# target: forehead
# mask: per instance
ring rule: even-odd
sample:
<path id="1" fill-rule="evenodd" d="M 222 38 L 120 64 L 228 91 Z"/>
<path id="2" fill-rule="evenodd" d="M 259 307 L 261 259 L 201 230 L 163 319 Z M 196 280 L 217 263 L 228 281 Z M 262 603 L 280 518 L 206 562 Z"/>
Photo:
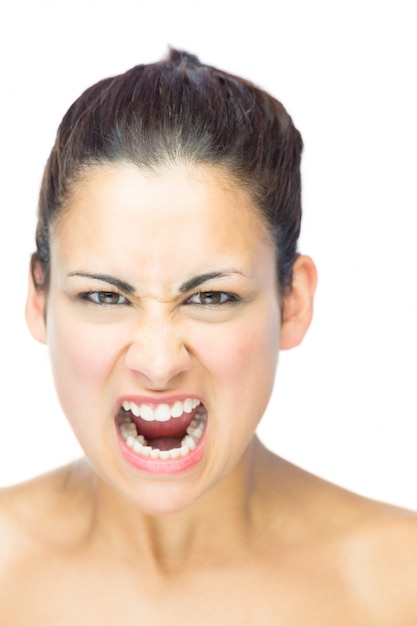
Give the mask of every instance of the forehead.
<path id="1" fill-rule="evenodd" d="M 128 164 L 98 166 L 86 172 L 75 186 L 61 218 L 55 225 L 52 232 L 52 255 L 59 253 L 60 259 L 68 263 L 83 263 L 88 265 L 100 263 L 100 270 L 106 265 L 113 271 L 124 263 L 132 263 L 153 273 L 156 280 L 158 268 L 172 267 L 181 273 L 191 266 L 197 271 L 202 266 L 237 262 L 249 266 L 266 260 L 265 253 L 274 265 L 273 247 L 267 229 L 247 191 L 239 186 L 232 177 L 220 170 L 205 167 L 169 167 L 152 173 Z"/>
<path id="2" fill-rule="evenodd" d="M 136 166 L 131 163 L 119 162 L 114 164 L 106 163 L 86 168 L 72 186 L 69 196 L 64 206 L 63 215 L 78 208 L 87 213 L 93 210 L 92 200 L 97 203 L 104 209 L 110 193 L 110 200 L 125 206 L 129 204 L 137 209 L 145 210 L 147 206 L 150 212 L 155 208 L 157 213 L 165 212 L 165 217 L 175 216 L 182 209 L 192 208 L 194 213 L 206 206 L 212 217 L 216 217 L 216 206 L 220 205 L 224 220 L 233 213 L 243 221 L 246 213 L 253 214 L 253 221 L 265 226 L 264 230 L 267 235 L 268 229 L 262 214 L 251 195 L 233 175 L 218 167 L 187 165 L 175 165 L 149 170 Z"/>

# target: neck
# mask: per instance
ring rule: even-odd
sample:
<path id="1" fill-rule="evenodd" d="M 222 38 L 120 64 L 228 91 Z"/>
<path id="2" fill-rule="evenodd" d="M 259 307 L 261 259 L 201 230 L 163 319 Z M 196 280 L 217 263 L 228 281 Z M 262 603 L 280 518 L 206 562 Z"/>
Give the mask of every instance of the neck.
<path id="1" fill-rule="evenodd" d="M 233 471 L 220 483 L 184 510 L 163 515 L 147 515 L 100 479 L 95 494 L 94 519 L 92 536 L 95 540 L 119 551 L 125 549 L 161 570 L 177 570 L 188 566 L 194 561 L 215 558 L 220 554 L 226 559 L 242 553 L 242 549 L 247 550 L 255 538 L 268 521 L 270 500 L 265 493 L 268 454 L 258 440 L 254 439 L 247 451 Z"/>

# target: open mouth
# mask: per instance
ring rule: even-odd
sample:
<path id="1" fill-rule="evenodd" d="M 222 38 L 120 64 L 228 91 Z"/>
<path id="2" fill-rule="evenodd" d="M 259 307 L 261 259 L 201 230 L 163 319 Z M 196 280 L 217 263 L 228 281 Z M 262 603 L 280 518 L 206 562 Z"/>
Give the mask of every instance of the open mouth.
<path id="1" fill-rule="evenodd" d="M 177 401 L 172 404 L 159 404 L 154 408 L 148 404 L 139 405 L 132 401 L 125 400 L 117 415 L 116 421 L 121 437 L 132 451 L 141 456 L 156 459 L 177 459 L 181 457 L 185 457 L 196 448 L 204 432 L 207 420 L 207 411 L 197 398 L 187 398 L 182 401 Z"/>

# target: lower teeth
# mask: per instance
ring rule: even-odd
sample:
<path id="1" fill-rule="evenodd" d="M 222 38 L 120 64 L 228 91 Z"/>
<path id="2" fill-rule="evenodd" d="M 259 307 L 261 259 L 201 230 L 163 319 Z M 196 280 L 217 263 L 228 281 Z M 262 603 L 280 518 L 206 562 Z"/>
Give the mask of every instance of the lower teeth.
<path id="1" fill-rule="evenodd" d="M 120 433 L 127 446 L 135 452 L 143 456 L 156 459 L 173 459 L 186 456 L 195 448 L 201 438 L 206 422 L 206 413 L 203 407 L 199 407 L 193 419 L 186 430 L 186 434 L 181 441 L 181 446 L 173 448 L 169 450 L 162 450 L 152 447 L 142 435 L 138 435 L 136 426 L 131 420 L 128 414 L 126 414 L 118 420 L 119 428 Z"/>

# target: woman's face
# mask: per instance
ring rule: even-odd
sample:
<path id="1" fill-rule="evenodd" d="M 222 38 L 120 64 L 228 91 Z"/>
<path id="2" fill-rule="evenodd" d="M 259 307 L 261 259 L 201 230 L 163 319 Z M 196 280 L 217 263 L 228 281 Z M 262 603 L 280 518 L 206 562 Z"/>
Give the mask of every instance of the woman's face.
<path id="1" fill-rule="evenodd" d="M 57 391 L 63 408 L 85 452 L 98 475 L 150 514 L 176 511 L 191 503 L 232 472 L 246 451 L 271 394 L 280 340 L 280 308 L 273 247 L 248 195 L 225 174 L 215 169 L 171 167 L 152 174 L 126 164 L 93 168 L 77 186 L 64 216 L 53 228 L 51 246 L 51 280 L 46 302 L 46 334 Z"/>

